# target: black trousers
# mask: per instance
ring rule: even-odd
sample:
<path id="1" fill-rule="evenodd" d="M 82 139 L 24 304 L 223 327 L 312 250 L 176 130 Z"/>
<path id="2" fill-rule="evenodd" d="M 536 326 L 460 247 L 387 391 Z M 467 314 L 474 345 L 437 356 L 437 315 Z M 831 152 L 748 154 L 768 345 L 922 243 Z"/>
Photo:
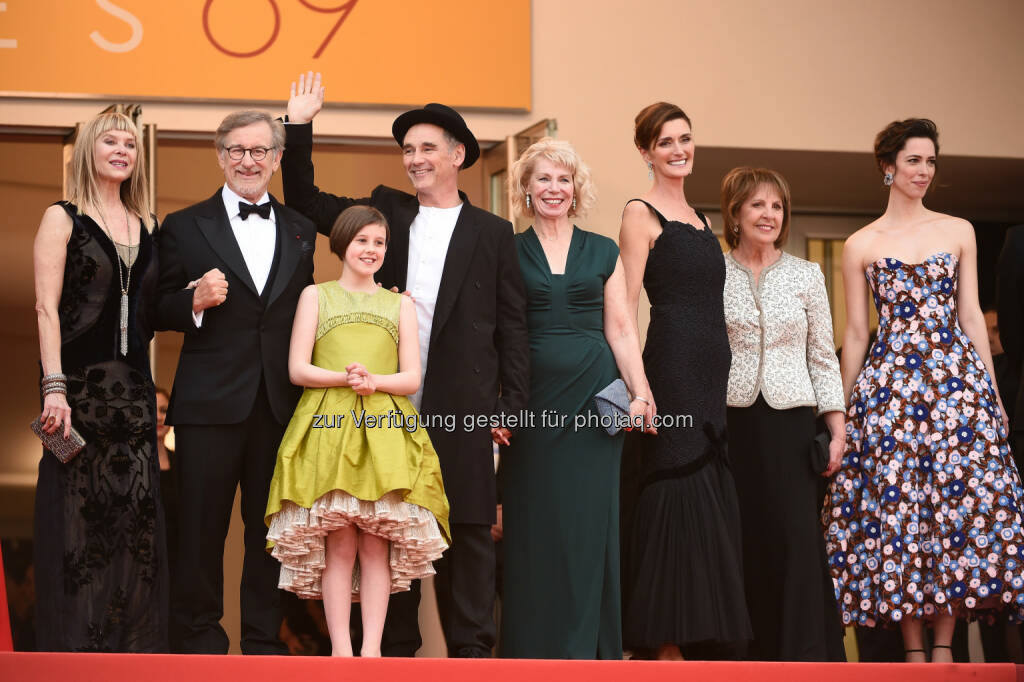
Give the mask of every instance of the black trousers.
<path id="1" fill-rule="evenodd" d="M 441 623 L 450 657 L 490 657 L 496 640 L 496 626 L 494 620 L 495 582 L 495 545 L 490 533 L 490 524 L 452 524 L 452 545 L 435 565 L 436 575 L 434 581 Z M 382 642 L 382 655 L 397 657 L 413 657 L 422 644 L 418 623 L 418 614 L 420 599 L 420 582 L 414 580 L 411 591 L 396 593 L 390 597 Z"/>
<path id="2" fill-rule="evenodd" d="M 286 426 L 277 423 L 268 402 L 265 388 L 262 384 L 248 418 L 240 423 L 227 425 L 175 425 L 176 453 L 180 504 L 179 515 L 178 563 L 173 572 L 176 581 L 175 600 L 172 608 L 176 647 L 180 653 L 226 654 L 229 646 L 228 637 L 219 622 L 223 614 L 223 554 L 236 488 L 241 487 L 241 509 L 244 526 L 244 558 L 240 592 L 241 612 L 241 648 L 244 654 L 288 654 L 278 637 L 282 617 L 278 587 L 279 563 L 265 551 L 266 535 L 264 516 L 278 448 Z"/>

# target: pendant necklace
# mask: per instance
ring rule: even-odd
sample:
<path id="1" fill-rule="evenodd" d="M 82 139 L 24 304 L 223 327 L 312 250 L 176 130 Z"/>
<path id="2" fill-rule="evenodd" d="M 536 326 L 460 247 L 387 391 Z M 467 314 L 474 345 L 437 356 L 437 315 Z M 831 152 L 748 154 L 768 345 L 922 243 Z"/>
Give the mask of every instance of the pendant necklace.
<path id="1" fill-rule="evenodd" d="M 129 310 L 128 293 L 130 285 L 131 271 L 133 263 L 131 257 L 131 233 L 127 210 L 122 201 L 122 206 L 125 216 L 125 222 L 128 238 L 128 261 L 125 265 L 127 276 L 122 273 L 121 258 L 117 247 L 117 243 L 113 238 L 102 210 L 99 204 L 95 204 L 103 225 L 103 229 L 114 247 L 116 257 L 116 266 L 118 273 L 121 293 L 120 308 L 120 354 L 126 357 L 128 349 L 128 314 Z"/>

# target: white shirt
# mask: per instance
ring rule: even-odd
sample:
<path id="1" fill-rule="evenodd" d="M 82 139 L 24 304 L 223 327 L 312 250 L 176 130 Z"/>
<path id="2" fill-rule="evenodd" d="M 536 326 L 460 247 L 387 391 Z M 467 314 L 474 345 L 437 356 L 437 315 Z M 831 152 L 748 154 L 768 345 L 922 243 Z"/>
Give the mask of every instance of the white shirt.
<path id="1" fill-rule="evenodd" d="M 273 262 L 277 239 L 275 213 L 271 208 L 269 219 L 265 219 L 253 212 L 244 220 L 240 217 L 239 202 L 251 203 L 238 195 L 225 184 L 222 190 L 222 197 L 231 228 L 257 292 L 261 294 L 269 277 Z M 197 314 L 192 313 L 197 328 L 201 327 L 204 310 Z M 265 191 L 262 196 L 255 204 L 259 205 L 269 201 L 269 194 Z"/>
<path id="2" fill-rule="evenodd" d="M 414 298 L 417 315 L 422 378 L 426 375 L 428 354 L 434 311 L 448 247 L 462 208 L 460 204 L 451 208 L 443 208 L 420 206 L 418 214 L 410 226 L 407 277 L 407 289 Z M 409 398 L 418 411 L 421 407 L 423 385 L 421 380 L 420 389 Z"/>

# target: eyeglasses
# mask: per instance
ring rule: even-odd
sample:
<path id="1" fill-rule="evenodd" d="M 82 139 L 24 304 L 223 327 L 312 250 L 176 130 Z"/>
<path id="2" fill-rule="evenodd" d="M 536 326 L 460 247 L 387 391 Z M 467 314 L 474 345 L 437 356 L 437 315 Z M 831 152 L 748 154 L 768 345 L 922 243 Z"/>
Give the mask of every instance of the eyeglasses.
<path id="1" fill-rule="evenodd" d="M 249 148 L 238 146 L 223 148 L 232 160 L 238 161 L 242 160 L 247 151 L 253 161 L 262 161 L 274 148 L 261 147 Z"/>

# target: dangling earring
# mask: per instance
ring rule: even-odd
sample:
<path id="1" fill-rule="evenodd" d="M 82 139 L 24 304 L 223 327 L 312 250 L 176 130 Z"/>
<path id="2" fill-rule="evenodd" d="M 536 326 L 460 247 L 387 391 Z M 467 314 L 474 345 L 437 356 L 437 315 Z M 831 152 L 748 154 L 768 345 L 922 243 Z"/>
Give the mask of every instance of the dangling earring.
<path id="1" fill-rule="evenodd" d="M 733 227 L 733 232 L 737 234 L 739 233 L 740 229 L 740 228 L 738 224 L 734 224 Z"/>
<path id="2" fill-rule="evenodd" d="M 886 172 L 883 179 L 883 184 L 888 187 L 892 185 L 894 181 L 894 176 L 892 172 Z"/>
<path id="3" fill-rule="evenodd" d="M 527 209 L 531 209 L 531 199 L 530 194 L 526 194 L 525 204 Z"/>
<path id="4" fill-rule="evenodd" d="M 653 167 L 653 163 L 649 161 L 647 165 L 649 170 L 648 177 L 649 181 L 654 179 Z"/>
<path id="5" fill-rule="evenodd" d="M 572 209 L 575 213 L 577 207 L 577 203 L 576 198 L 574 195 L 572 202 Z"/>

